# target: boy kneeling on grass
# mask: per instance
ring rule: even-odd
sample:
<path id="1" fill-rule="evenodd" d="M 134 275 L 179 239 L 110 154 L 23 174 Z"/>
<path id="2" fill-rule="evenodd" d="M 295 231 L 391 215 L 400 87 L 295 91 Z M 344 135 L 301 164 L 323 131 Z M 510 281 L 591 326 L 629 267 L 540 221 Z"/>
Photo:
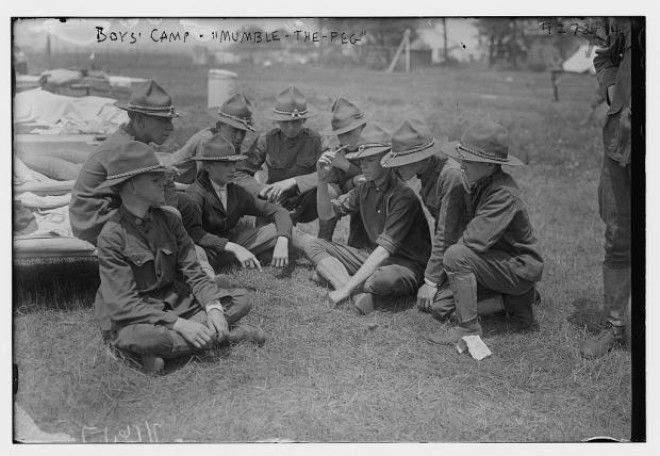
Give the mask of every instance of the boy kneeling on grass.
<path id="1" fill-rule="evenodd" d="M 467 225 L 456 243 L 448 247 L 444 252 L 443 265 L 454 299 L 458 323 L 443 338 L 431 338 L 436 343 L 455 344 L 464 336 L 482 334 L 477 312 L 477 285 L 503 294 L 504 306 L 515 321 L 528 329 L 538 327 L 533 315 L 532 305 L 540 299 L 535 286 L 541 278 L 544 265 L 521 192 L 513 178 L 501 169 L 501 165 L 522 165 L 521 161 L 509 154 L 509 135 L 504 127 L 491 121 L 479 121 L 468 128 L 458 142 L 445 144 L 441 149 L 444 153 L 460 162 L 465 189 L 467 193 Z"/>
<path id="2" fill-rule="evenodd" d="M 223 341 L 235 342 L 250 340 L 259 344 L 264 342 L 263 332 L 255 326 L 232 326 L 251 310 L 246 289 L 222 289 L 203 272 L 197 260 L 193 243 L 187 234 L 178 215 L 161 207 L 164 203 L 165 170 L 150 147 L 140 142 L 128 142 L 109 161 L 107 180 L 100 187 L 116 189 L 122 205 L 104 226 L 98 239 L 99 270 L 101 282 L 95 301 L 96 316 L 100 323 L 104 340 L 120 351 L 139 358 L 144 370 L 150 373 L 160 373 L 164 367 L 164 358 L 173 358 L 206 350 Z"/>
<path id="3" fill-rule="evenodd" d="M 316 238 L 301 232 L 296 232 L 293 240 L 300 243 L 306 255 L 315 265 L 317 274 L 329 282 L 336 289 L 328 294 L 330 302 L 335 305 L 349 298 L 355 293 L 353 304 L 357 313 L 366 314 L 374 309 L 374 298 L 378 296 L 401 296 L 414 295 L 423 279 L 424 270 L 430 254 L 431 246 L 429 229 L 419 199 L 391 170 L 382 167 L 380 163 L 382 156 L 391 149 L 389 133 L 374 125 L 369 125 L 365 129 L 355 151 L 346 155 L 347 159 L 359 161 L 365 180 L 350 191 L 331 201 L 328 191 L 329 162 L 322 160 L 317 164 L 319 184 L 318 210 L 320 218 L 326 220 L 349 213 L 357 214 L 361 223 L 351 225 L 351 229 L 362 229 L 366 235 L 366 245 L 347 245 Z M 348 238 L 357 239 L 356 235 Z"/>

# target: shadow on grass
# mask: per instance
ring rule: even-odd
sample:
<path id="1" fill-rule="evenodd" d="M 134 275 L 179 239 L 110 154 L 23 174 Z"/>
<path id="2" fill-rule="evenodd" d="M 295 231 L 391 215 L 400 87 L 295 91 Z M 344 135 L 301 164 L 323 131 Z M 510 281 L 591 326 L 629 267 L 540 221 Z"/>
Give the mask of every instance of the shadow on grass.
<path id="1" fill-rule="evenodd" d="M 605 328 L 607 314 L 605 311 L 598 308 L 598 302 L 591 298 L 582 297 L 575 300 L 572 304 L 574 308 L 573 312 L 567 317 L 567 321 L 577 327 L 584 328 L 589 332 L 593 334 L 598 334 L 601 330 Z"/>
<path id="2" fill-rule="evenodd" d="M 47 309 L 52 310 L 76 310 L 92 306 L 99 283 L 98 262 L 94 259 L 55 259 L 37 261 L 31 260 L 15 261 L 13 265 L 13 310 L 23 313 L 31 313 Z"/>

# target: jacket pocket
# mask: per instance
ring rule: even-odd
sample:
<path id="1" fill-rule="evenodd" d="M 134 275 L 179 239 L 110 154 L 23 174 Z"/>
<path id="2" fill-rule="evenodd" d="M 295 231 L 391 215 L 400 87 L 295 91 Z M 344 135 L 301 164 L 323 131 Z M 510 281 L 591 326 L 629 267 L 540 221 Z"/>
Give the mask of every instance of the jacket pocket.
<path id="1" fill-rule="evenodd" d="M 142 292 L 151 289 L 155 283 L 156 279 L 155 272 L 155 257 L 150 251 L 133 249 L 128 245 L 125 255 L 131 265 L 131 267 L 138 291 Z"/>
<path id="2" fill-rule="evenodd" d="M 159 247 L 156 256 L 155 266 L 156 278 L 159 284 L 162 284 L 172 282 L 174 279 L 176 268 L 177 259 L 173 249 L 166 247 Z"/>

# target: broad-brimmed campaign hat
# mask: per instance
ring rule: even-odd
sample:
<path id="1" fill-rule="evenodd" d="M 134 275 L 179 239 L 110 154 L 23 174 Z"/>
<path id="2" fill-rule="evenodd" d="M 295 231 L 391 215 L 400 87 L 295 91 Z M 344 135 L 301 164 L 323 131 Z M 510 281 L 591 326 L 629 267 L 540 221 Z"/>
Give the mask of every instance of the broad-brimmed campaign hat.
<path id="1" fill-rule="evenodd" d="M 249 131 L 256 131 L 252 125 L 252 103 L 242 94 L 238 93 L 225 100 L 221 106 L 215 114 L 215 117 L 221 122 L 242 130 Z"/>
<path id="2" fill-rule="evenodd" d="M 357 160 L 374 155 L 386 152 L 390 150 L 391 146 L 390 142 L 391 138 L 390 133 L 378 125 L 371 123 L 362 131 L 361 137 L 356 145 L 357 150 L 346 154 L 346 158 L 350 160 Z"/>
<path id="3" fill-rule="evenodd" d="M 306 100 L 303 94 L 294 86 L 291 86 L 276 96 L 276 102 L 271 114 L 268 117 L 273 120 L 278 121 L 292 121 L 309 118 L 313 115 L 308 108 Z"/>
<path id="4" fill-rule="evenodd" d="M 509 135 L 505 127 L 495 122 L 488 120 L 481 120 L 468 127 L 458 142 L 451 142 L 446 144 L 441 147 L 441 151 L 454 159 L 466 161 L 491 163 L 512 166 L 523 165 L 523 162 L 517 158 L 509 154 L 509 148 L 510 140 Z"/>
<path id="5" fill-rule="evenodd" d="M 166 167 L 161 164 L 158 159 L 153 148 L 146 144 L 134 140 L 123 145 L 114 153 L 108 163 L 108 174 L 105 181 L 97 187 L 99 189 L 112 187 L 141 174 L 158 172 L 159 173 L 165 173 Z"/>
<path id="6" fill-rule="evenodd" d="M 326 130 L 321 132 L 322 135 L 337 135 L 349 132 L 367 123 L 367 119 L 364 113 L 359 110 L 357 106 L 348 100 L 340 96 L 332 105 L 331 130 Z"/>
<path id="7" fill-rule="evenodd" d="M 202 142 L 197 153 L 192 160 L 201 161 L 236 162 L 244 160 L 247 156 L 240 154 L 236 154 L 234 146 L 229 142 L 220 134 L 217 134 L 212 137 Z"/>
<path id="8" fill-rule="evenodd" d="M 137 86 L 133 91 L 128 101 L 117 101 L 113 104 L 121 109 L 131 112 L 136 112 L 150 116 L 163 117 L 171 117 L 169 118 L 179 117 L 181 114 L 175 111 L 171 98 L 162 87 L 152 80 L 149 80 Z"/>
<path id="9" fill-rule="evenodd" d="M 429 128 L 423 121 L 416 119 L 411 119 L 403 122 L 393 134 L 392 139 L 392 150 L 380 160 L 383 167 L 396 167 L 418 162 L 436 154 L 435 140 Z"/>

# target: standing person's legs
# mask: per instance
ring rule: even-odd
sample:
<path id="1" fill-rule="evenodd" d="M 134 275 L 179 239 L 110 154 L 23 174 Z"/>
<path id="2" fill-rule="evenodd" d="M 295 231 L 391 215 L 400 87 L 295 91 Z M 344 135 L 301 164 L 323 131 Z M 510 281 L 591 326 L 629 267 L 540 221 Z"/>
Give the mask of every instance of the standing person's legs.
<path id="1" fill-rule="evenodd" d="M 603 306 L 608 315 L 608 327 L 600 333 L 596 339 L 588 341 L 580 347 L 582 356 L 589 358 L 596 358 L 602 356 L 610 350 L 616 343 L 625 341 L 625 310 L 630 297 L 631 279 L 631 256 L 630 249 L 631 245 L 630 166 L 623 167 L 605 155 L 603 162 L 598 191 L 600 217 L 606 223 L 605 236 L 605 255 L 602 274 L 603 282 L 604 301 Z"/>

